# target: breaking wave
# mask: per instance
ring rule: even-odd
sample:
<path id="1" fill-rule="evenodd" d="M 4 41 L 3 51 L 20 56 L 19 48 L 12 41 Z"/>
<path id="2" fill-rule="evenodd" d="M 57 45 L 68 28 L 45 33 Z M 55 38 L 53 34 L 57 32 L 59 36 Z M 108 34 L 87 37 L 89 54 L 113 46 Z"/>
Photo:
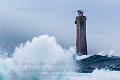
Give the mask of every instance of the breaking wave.
<path id="1" fill-rule="evenodd" d="M 95 70 L 91 73 L 78 73 L 74 70 L 76 69 L 75 62 L 73 58 L 73 56 L 75 53 L 75 49 L 76 48 L 72 47 L 68 50 L 64 49 L 58 44 L 56 39 L 52 35 L 52 37 L 47 35 L 43 35 L 41 36 L 35 37 L 31 40 L 33 41 L 27 41 L 24 45 L 23 43 L 16 47 L 12 57 L 8 58 L 1 58 L 0 61 L 0 80 L 120 80 L 120 72 L 118 71 L 99 70 Z M 80 59 L 87 58 L 87 56 L 83 56 L 81 57 L 77 56 L 76 59 Z M 114 55 L 112 50 L 110 53 L 110 55 Z M 103 54 L 102 51 L 101 53 Z"/>

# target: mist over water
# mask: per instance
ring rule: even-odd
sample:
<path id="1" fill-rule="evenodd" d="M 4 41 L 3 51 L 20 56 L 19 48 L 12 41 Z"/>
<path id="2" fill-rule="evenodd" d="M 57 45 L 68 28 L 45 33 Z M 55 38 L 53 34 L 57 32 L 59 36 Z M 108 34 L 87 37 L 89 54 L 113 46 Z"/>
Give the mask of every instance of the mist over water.
<path id="1" fill-rule="evenodd" d="M 24 45 L 23 43 L 16 47 L 12 57 L 9 58 L 1 57 L 0 62 L 0 80 L 120 80 L 120 76 L 119 78 L 120 73 L 119 71 L 115 71 L 99 70 L 95 70 L 91 73 L 78 73 L 74 70 L 77 68 L 75 65 L 74 61 L 73 56 L 75 53 L 75 49 L 74 47 L 70 47 L 69 50 L 65 49 L 62 48 L 57 42 L 56 38 L 52 36 L 44 35 L 40 35 L 42 36 L 35 37 L 31 40 L 33 41 L 27 41 Z M 86 56 L 77 56 L 76 59 L 82 59 L 88 57 Z M 111 50 L 108 56 L 115 55 L 113 50 Z M 100 52 L 99 55 L 104 55 L 104 52 Z"/>

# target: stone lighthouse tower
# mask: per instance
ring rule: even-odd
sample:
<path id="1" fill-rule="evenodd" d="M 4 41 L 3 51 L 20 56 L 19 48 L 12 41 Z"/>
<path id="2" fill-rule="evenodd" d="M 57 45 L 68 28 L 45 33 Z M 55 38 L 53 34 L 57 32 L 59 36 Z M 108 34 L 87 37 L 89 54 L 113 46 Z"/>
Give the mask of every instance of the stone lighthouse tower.
<path id="1" fill-rule="evenodd" d="M 76 53 L 81 56 L 82 55 L 87 55 L 87 46 L 86 33 L 86 20 L 87 20 L 86 16 L 83 15 L 84 12 L 82 10 L 78 10 L 78 16 L 76 17 L 76 21 L 75 22 L 77 30 L 76 41 Z"/>

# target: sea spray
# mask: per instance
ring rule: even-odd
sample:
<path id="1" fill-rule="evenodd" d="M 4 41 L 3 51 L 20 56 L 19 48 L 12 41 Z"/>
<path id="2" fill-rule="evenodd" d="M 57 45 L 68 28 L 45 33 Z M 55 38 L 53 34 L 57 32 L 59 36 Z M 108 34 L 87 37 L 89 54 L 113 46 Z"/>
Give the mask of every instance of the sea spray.
<path id="1" fill-rule="evenodd" d="M 24 44 L 19 45 L 21 46 L 16 47 L 14 54 L 13 52 L 13 57 L 10 58 L 0 59 L 0 80 L 120 80 L 120 76 L 119 78 L 120 73 L 119 71 L 115 71 L 97 70 L 97 69 L 90 73 L 84 74 L 86 73 L 77 73 L 75 70 L 74 59 L 73 55 L 75 54 L 75 49 L 76 48 L 72 47 L 68 50 L 64 49 L 58 44 L 56 39 L 53 36 L 51 37 L 47 35 L 41 35 L 43 36 L 39 36 L 32 39 L 32 41 L 28 41 Z M 80 59 L 87 58 L 86 56 L 77 56 L 76 59 Z M 104 54 L 103 52 L 102 54 Z"/>
<path id="2" fill-rule="evenodd" d="M 48 76 L 50 77 L 53 76 L 58 76 L 58 77 L 62 75 L 60 74 L 70 73 L 74 70 L 73 67 L 74 66 L 73 61 L 72 54 L 76 53 L 74 52 L 76 51 L 72 49 L 74 48 L 70 48 L 70 50 L 63 49 L 58 43 L 57 45 L 57 42 L 55 38 L 54 37 L 50 37 L 47 35 L 42 36 L 33 38 L 31 42 L 29 41 L 25 42 L 27 43 L 23 45 L 22 44 L 18 47 L 16 49 L 13 56 L 13 59 L 15 63 L 19 63 L 14 67 L 14 70 L 20 78 L 21 77 L 26 77 L 27 74 L 28 79 L 30 80 L 34 77 L 38 79 L 47 79 L 45 80 L 49 79 Z M 62 64 L 55 65 L 54 63 L 56 63 L 59 62 Z M 38 63 L 43 62 L 44 65 L 41 65 Z M 25 73 L 26 75 L 24 75 Z"/>

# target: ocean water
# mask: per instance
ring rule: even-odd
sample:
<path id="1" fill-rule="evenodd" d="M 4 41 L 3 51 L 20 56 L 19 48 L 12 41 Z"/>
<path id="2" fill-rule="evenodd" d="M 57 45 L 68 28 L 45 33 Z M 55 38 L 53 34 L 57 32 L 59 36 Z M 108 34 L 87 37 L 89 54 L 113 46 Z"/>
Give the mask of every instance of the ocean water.
<path id="1" fill-rule="evenodd" d="M 56 39 L 54 36 L 42 35 L 41 36 L 35 37 L 31 40 L 33 41 L 28 41 L 25 43 L 21 43 L 20 45 L 16 47 L 12 56 L 12 57 L 7 58 L 7 53 L 4 54 L 6 55 L 1 55 L 0 58 L 0 80 L 120 80 L 120 73 L 119 71 L 115 71 L 103 70 L 105 69 L 99 70 L 95 69 L 92 73 L 78 73 L 75 71 L 77 67 L 75 63 L 75 61 L 73 57 L 76 53 L 75 54 L 75 49 L 74 47 L 70 47 L 68 50 L 64 49 L 58 44 Z M 76 59 L 81 59 L 86 58 L 89 56 L 76 56 Z M 114 55 L 112 50 L 111 49 L 109 56 Z M 99 55 L 104 55 L 103 51 L 99 53 Z"/>

